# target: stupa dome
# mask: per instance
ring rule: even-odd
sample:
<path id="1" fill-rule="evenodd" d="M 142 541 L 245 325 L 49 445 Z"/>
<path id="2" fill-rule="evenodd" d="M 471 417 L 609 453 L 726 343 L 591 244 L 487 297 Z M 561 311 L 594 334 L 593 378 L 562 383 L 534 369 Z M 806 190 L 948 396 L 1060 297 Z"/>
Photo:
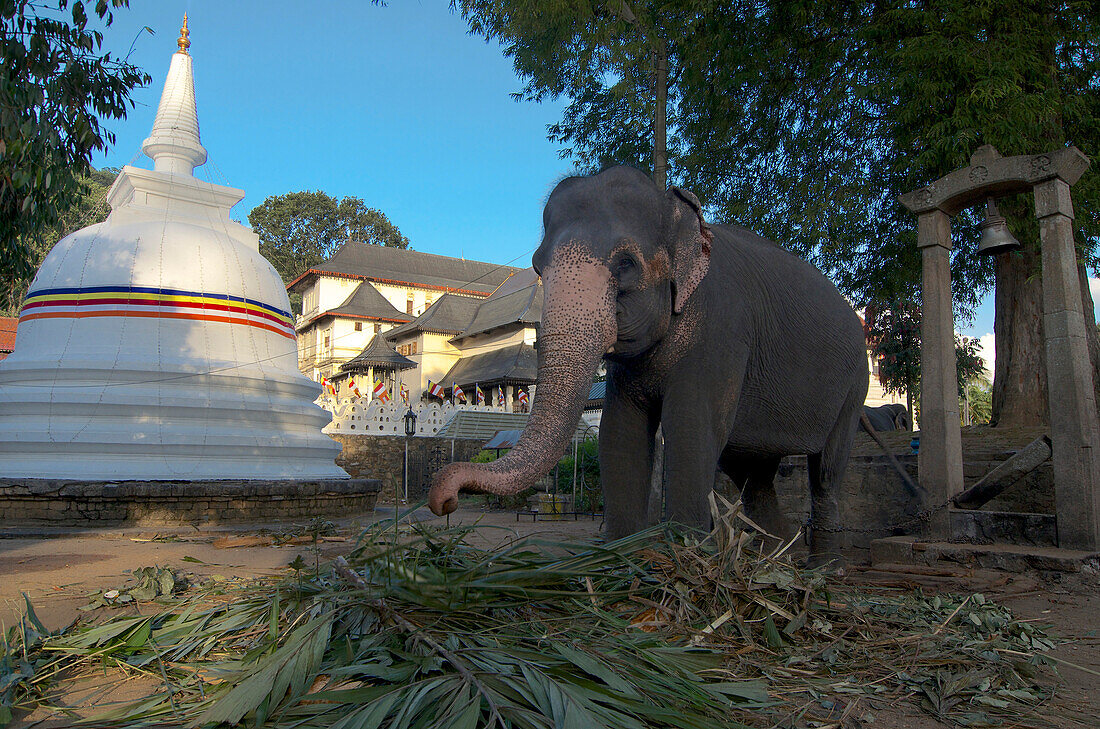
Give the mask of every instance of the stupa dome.
<path id="1" fill-rule="evenodd" d="M 40 267 L 19 315 L 17 350 L 0 364 L 0 475 L 7 477 L 126 480 L 348 478 L 333 462 L 340 446 L 320 432 L 331 417 L 314 403 L 321 387 L 298 372 L 295 334 L 286 289 L 272 265 L 259 254 L 256 234 L 229 218 L 230 208 L 245 196 L 242 190 L 197 180 L 192 169 L 207 159 L 199 138 L 191 60 L 183 36 L 172 61 L 153 129 L 142 149 L 154 160 L 154 170 L 125 166 L 107 196 L 111 212 L 106 222 L 79 230 L 59 241 Z"/>

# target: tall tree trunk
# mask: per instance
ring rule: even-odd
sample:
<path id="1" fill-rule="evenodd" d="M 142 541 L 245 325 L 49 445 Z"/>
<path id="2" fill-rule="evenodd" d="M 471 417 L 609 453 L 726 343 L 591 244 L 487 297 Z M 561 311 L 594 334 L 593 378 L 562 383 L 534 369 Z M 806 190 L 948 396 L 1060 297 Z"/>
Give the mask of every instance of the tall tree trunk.
<path id="1" fill-rule="evenodd" d="M 1048 421 L 1048 398 L 1042 318 L 1042 286 L 1038 242 L 1025 240 L 1023 248 L 1018 252 L 999 255 L 995 262 L 995 314 L 994 325 L 996 357 L 992 398 L 991 426 L 1002 427 L 1045 425 Z"/>
<path id="2" fill-rule="evenodd" d="M 1083 263 L 1079 262 L 1078 267 L 1081 290 L 1083 312 L 1085 321 L 1086 337 L 1093 373 L 1094 395 L 1098 404 L 1100 404 L 1100 333 L 1097 328 L 1094 301 L 1088 283 L 1088 272 Z"/>
<path id="3" fill-rule="evenodd" d="M 664 190 L 667 186 L 667 103 L 668 73 L 668 50 L 667 43 L 658 37 L 655 41 L 657 47 L 654 52 L 655 58 L 655 80 L 654 84 L 655 100 L 653 123 L 653 179 L 660 189 Z"/>
<path id="4" fill-rule="evenodd" d="M 1043 296 L 1040 249 L 1037 236 L 1031 240 L 1021 238 L 1024 244 L 1021 253 L 997 256 L 995 275 L 995 332 L 996 362 L 992 396 L 991 426 L 1044 425 L 1049 423 L 1049 405 L 1043 322 Z M 1100 345 L 1095 324 L 1095 314 L 1085 266 L 1079 262 L 1078 267 L 1088 347 L 1093 373 L 1093 386 L 1100 403 Z M 1049 88 L 1054 91 L 1056 113 L 1050 117 L 1045 133 L 1046 143 L 1044 151 L 1065 145 L 1067 136 L 1062 121 L 1059 71 L 1054 47 L 1044 50 L 1049 76 Z M 1057 21 L 1053 3 L 1047 3 L 1050 7 L 1042 17 L 1053 26 Z M 1029 198 L 1018 212 L 1023 215 L 1034 216 L 1033 203 Z"/>

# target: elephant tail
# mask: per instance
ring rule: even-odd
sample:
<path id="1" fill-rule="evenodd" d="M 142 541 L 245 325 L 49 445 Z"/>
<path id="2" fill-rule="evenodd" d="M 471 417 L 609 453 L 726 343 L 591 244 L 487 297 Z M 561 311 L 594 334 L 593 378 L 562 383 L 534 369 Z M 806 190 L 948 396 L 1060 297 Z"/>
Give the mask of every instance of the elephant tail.
<path id="1" fill-rule="evenodd" d="M 861 412 L 860 419 L 860 425 L 875 441 L 884 452 L 893 467 L 899 475 L 907 490 L 913 496 L 919 498 L 923 501 L 927 499 L 927 491 L 911 478 L 874 428 L 868 418 L 866 412 Z"/>

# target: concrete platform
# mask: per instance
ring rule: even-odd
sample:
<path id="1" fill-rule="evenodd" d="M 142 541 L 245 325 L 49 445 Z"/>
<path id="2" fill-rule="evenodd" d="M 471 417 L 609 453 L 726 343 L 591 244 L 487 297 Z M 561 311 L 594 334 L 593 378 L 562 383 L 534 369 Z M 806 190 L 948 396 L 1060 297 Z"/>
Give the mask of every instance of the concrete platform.
<path id="1" fill-rule="evenodd" d="M 1100 576 L 1100 552 L 1079 551 L 1046 546 L 1002 544 L 981 544 L 937 542 L 911 536 L 900 536 L 873 540 L 871 544 L 871 565 L 957 565 L 972 568 L 995 569 L 1012 572 L 1038 570 L 1077 573 L 1085 572 Z"/>

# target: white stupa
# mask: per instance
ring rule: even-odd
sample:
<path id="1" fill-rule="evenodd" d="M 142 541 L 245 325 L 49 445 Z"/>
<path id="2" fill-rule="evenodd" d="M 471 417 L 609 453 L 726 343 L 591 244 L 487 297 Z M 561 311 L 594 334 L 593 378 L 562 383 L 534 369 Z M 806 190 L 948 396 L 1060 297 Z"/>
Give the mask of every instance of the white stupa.
<path id="1" fill-rule="evenodd" d="M 257 235 L 229 218 L 230 208 L 244 197 L 244 191 L 195 179 L 193 171 L 208 156 L 200 142 L 186 17 L 152 130 L 142 149 L 155 162 L 153 171 L 125 166 L 107 196 L 112 211 L 106 222 L 79 230 L 59 242 L 38 270 L 19 317 L 17 350 L 0 364 L 0 477 L 99 480 L 315 479 L 348 478 L 333 462 L 340 447 L 320 431 L 331 418 L 313 402 L 321 388 L 298 372 L 295 334 L 286 290 L 275 269 L 259 254 Z"/>

